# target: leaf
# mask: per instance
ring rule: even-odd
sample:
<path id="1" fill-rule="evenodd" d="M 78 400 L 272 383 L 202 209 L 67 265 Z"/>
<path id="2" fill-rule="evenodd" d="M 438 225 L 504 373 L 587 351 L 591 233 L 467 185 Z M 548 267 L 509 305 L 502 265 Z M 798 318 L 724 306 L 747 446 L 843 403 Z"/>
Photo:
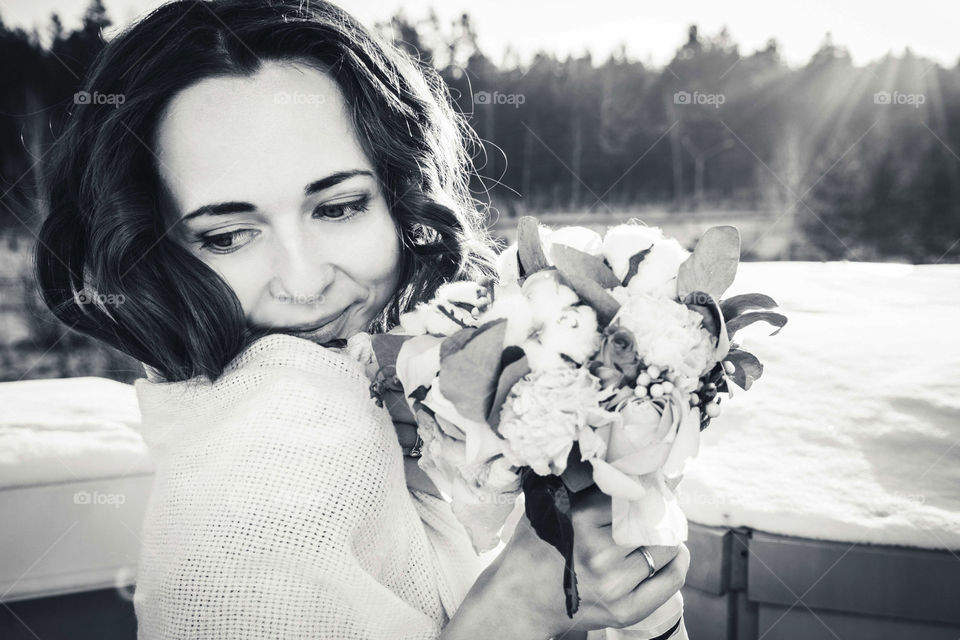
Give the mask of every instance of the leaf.
<path id="1" fill-rule="evenodd" d="M 404 342 L 411 338 L 410 336 L 395 334 L 373 334 L 371 337 L 371 345 L 374 351 L 378 366 L 382 369 L 388 367 L 395 366 L 398 354 Z"/>
<path id="2" fill-rule="evenodd" d="M 763 370 L 763 365 L 752 353 L 738 349 L 731 349 L 725 361 L 733 364 L 735 368 L 734 372 L 729 376 L 736 384 L 745 390 L 749 390 L 754 381 L 761 377 Z"/>
<path id="3" fill-rule="evenodd" d="M 409 392 L 408 397 L 421 402 L 425 399 L 426 396 L 429 391 L 429 388 L 423 385 L 420 385 L 410 393 Z M 424 405 L 424 410 L 428 410 L 432 413 L 430 409 Z"/>
<path id="4" fill-rule="evenodd" d="M 568 457 L 565 470 L 560 476 L 564 484 L 571 493 L 576 493 L 594 484 L 593 477 L 593 468 L 589 462 L 581 460 L 581 454 L 579 443 L 574 442 Z"/>
<path id="5" fill-rule="evenodd" d="M 551 254 L 554 260 L 554 264 L 562 274 L 574 274 L 588 278 L 598 283 L 605 288 L 612 288 L 620 285 L 620 281 L 616 277 L 611 269 L 600 256 L 596 256 L 562 244 L 556 244 L 551 247 Z"/>
<path id="6" fill-rule="evenodd" d="M 650 247 L 639 252 L 630 257 L 628 264 L 628 270 L 623 281 L 623 286 L 627 286 L 632 278 L 638 271 L 640 264 L 652 250 L 653 245 Z"/>
<path id="7" fill-rule="evenodd" d="M 620 303 L 598 283 L 589 278 L 567 273 L 560 272 L 561 280 L 578 294 L 582 301 L 594 309 L 597 315 L 599 327 L 604 328 L 610 323 L 620 308 Z"/>
<path id="8" fill-rule="evenodd" d="M 473 337 L 479 330 L 480 328 L 468 327 L 457 331 L 444 339 L 441 344 L 440 353 L 440 359 L 441 361 L 451 354 L 462 349 Z"/>
<path id="9" fill-rule="evenodd" d="M 526 468 L 523 473 L 522 486 L 525 497 L 525 512 L 532 526 L 540 538 L 557 549 L 564 559 L 563 585 L 567 615 L 571 618 L 579 608 L 579 597 L 573 556 L 574 538 L 569 491 L 557 475 L 541 476 Z"/>
<path id="10" fill-rule="evenodd" d="M 740 315 L 733 318 L 727 323 L 727 329 L 728 335 L 732 338 L 737 331 L 758 321 L 764 321 L 778 328 L 771 335 L 776 335 L 787 322 L 787 317 L 779 313 L 766 311 L 760 312 L 751 312 Z"/>
<path id="11" fill-rule="evenodd" d="M 694 291 L 687 295 L 683 301 L 686 306 L 700 314 L 703 318 L 702 326 L 716 339 L 715 353 L 714 357 L 718 360 L 722 360 L 728 352 L 730 345 L 729 339 L 721 309 L 712 296 L 702 291 Z"/>
<path id="12" fill-rule="evenodd" d="M 691 292 L 698 290 L 708 293 L 717 301 L 734 280 L 740 256 L 740 236 L 736 227 L 725 225 L 709 228 L 698 242 L 693 253 L 680 267 L 678 275 L 678 295 L 682 299 Z"/>
<path id="13" fill-rule="evenodd" d="M 511 388 L 531 370 L 525 356 L 507 365 L 500 374 L 494 399 L 486 422 L 499 434 L 498 428 L 500 420 L 502 408 L 508 394 Z"/>
<path id="14" fill-rule="evenodd" d="M 518 257 L 520 265 L 520 276 L 525 277 L 550 266 L 543 249 L 539 229 L 539 221 L 533 216 L 522 216 L 518 223 Z"/>
<path id="15" fill-rule="evenodd" d="M 764 294 L 758 293 L 751 293 L 734 296 L 720 302 L 720 306 L 724 319 L 728 321 L 734 317 L 738 316 L 751 309 L 770 309 L 778 306 L 776 302 L 770 297 Z"/>
<path id="16" fill-rule="evenodd" d="M 498 319 L 477 328 L 472 336 L 461 348 L 443 353 L 441 348 L 441 365 L 438 378 L 442 394 L 455 405 L 462 416 L 478 422 L 484 422 L 496 390 L 506 327 L 506 319 Z"/>
<path id="17" fill-rule="evenodd" d="M 720 329 L 723 325 L 723 319 L 721 311 L 719 307 L 710 295 L 702 291 L 692 291 L 683 300 L 684 305 L 699 313 L 703 316 L 703 321 L 702 326 L 713 336 L 719 338 L 720 333 Z"/>

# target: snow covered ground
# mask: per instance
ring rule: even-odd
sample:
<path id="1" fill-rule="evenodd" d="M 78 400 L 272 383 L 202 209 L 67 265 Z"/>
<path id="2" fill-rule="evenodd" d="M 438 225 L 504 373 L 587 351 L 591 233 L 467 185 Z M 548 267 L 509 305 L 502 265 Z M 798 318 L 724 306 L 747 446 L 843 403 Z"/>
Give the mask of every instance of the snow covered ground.
<path id="1" fill-rule="evenodd" d="M 754 352 L 766 366 L 764 374 L 752 389 L 723 402 L 723 414 L 704 431 L 700 457 L 693 461 L 681 486 L 683 506 L 690 520 L 707 525 L 745 526 L 773 533 L 833 540 L 960 550 L 960 265 L 910 266 L 890 263 L 744 263 L 728 295 L 757 291 L 771 295 L 790 318 L 786 328 L 771 338 L 769 326 L 757 324 L 740 333 L 745 348 Z"/>
<path id="2" fill-rule="evenodd" d="M 710 525 L 745 526 L 774 533 L 842 541 L 857 541 L 960 550 L 960 265 L 916 266 L 883 263 L 745 263 L 728 295 L 756 291 L 772 295 L 791 320 L 778 336 L 770 337 L 767 325 L 755 325 L 739 335 L 767 368 L 753 388 L 723 403 L 723 413 L 704 433 L 701 456 L 691 463 L 681 489 L 683 507 L 692 521 Z M 132 386 L 96 378 L 0 383 L 0 489 L 147 472 L 153 467 L 136 429 L 140 416 Z"/>
<path id="3" fill-rule="evenodd" d="M 87 377 L 0 383 L 0 489 L 122 476 L 153 471 L 147 449 L 138 432 L 140 414 L 133 386 L 106 379 Z"/>

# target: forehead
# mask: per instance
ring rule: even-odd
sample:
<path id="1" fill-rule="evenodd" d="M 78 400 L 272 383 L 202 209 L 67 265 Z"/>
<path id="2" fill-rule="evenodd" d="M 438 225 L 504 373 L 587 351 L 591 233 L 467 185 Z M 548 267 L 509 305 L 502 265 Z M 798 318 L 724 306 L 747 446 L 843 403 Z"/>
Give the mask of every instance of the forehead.
<path id="1" fill-rule="evenodd" d="M 338 171 L 371 167 L 357 139 L 344 98 L 336 83 L 325 73 L 305 65 L 289 63 L 266 63 L 256 74 L 244 77 L 223 76 L 205 79 L 185 89 L 172 99 L 158 125 L 156 140 L 159 173 L 182 207 L 199 206 L 213 201 L 240 200 L 255 202 L 279 193 L 300 192 L 312 181 Z"/>

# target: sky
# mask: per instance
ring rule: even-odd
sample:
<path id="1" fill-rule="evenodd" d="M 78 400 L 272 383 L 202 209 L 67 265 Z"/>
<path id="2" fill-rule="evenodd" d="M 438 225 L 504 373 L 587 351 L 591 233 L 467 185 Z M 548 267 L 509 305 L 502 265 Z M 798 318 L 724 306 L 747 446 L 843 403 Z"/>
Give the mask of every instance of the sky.
<path id="1" fill-rule="evenodd" d="M 668 63 L 685 39 L 688 26 L 695 21 L 703 34 L 712 35 L 726 27 L 744 55 L 763 47 L 770 37 L 776 38 L 789 65 L 804 65 L 830 32 L 835 43 L 848 48 L 856 65 L 861 65 L 882 57 L 889 51 L 900 55 L 905 48 L 952 68 L 960 58 L 960 40 L 956 31 L 960 23 L 960 3 L 955 0 L 917 0 L 879 3 L 869 0 L 779 0 L 775 2 L 752 0 L 675 0 L 652 2 L 641 0 L 542 0 L 483 0 L 475 3 L 462 0 L 342 0 L 339 4 L 370 26 L 403 9 L 409 19 L 423 18 L 432 6 L 442 21 L 450 21 L 465 11 L 471 15 L 479 35 L 481 49 L 498 62 L 508 44 L 526 61 L 538 50 L 577 55 L 589 50 L 596 59 L 603 59 L 623 42 L 630 56 L 658 66 Z M 0 0 L 0 15 L 5 23 L 45 31 L 50 12 L 58 12 L 67 27 L 77 25 L 87 3 L 83 0 Z M 109 14 L 117 24 L 126 24 L 139 15 L 161 4 L 160 0 L 105 0 Z"/>

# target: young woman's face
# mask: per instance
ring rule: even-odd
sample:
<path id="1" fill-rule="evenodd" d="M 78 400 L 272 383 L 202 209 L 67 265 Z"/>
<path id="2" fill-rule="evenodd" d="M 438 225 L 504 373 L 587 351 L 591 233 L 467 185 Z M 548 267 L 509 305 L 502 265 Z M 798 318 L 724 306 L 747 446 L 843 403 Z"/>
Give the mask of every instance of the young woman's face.
<path id="1" fill-rule="evenodd" d="M 216 77 L 199 82 L 175 96 L 158 125 L 158 170 L 179 214 L 177 240 L 218 273 L 237 294 L 249 325 L 294 331 L 319 342 L 350 335 L 365 328 L 385 306 L 396 287 L 400 248 L 395 224 L 374 175 L 374 169 L 358 143 L 345 101 L 335 82 L 325 74 L 306 65 L 269 63 L 250 77 Z"/>

